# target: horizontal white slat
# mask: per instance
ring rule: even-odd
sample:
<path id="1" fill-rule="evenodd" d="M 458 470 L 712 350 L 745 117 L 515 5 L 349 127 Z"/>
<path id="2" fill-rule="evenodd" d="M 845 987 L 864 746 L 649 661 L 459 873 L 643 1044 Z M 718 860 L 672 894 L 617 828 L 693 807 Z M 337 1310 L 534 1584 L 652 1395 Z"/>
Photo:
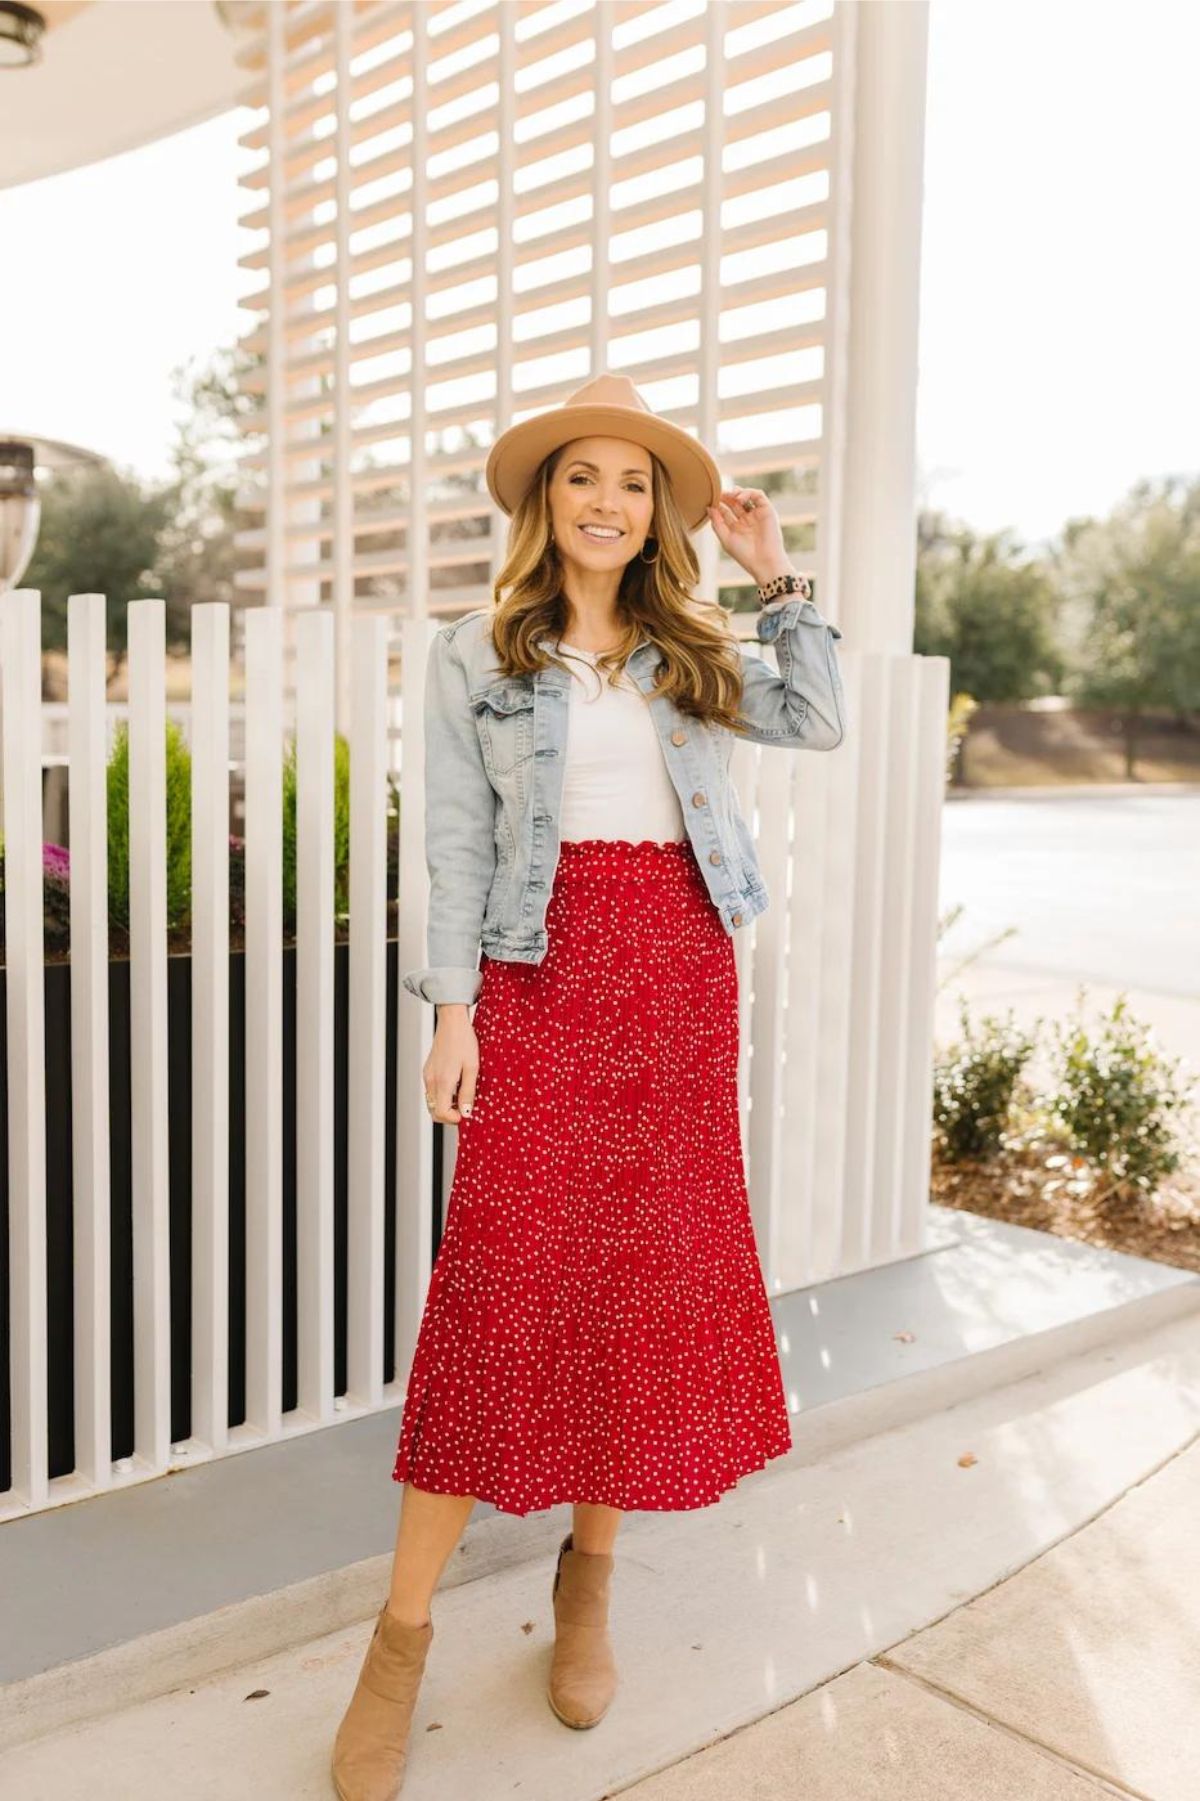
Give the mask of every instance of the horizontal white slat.
<path id="1" fill-rule="evenodd" d="M 624 46 L 614 40 L 612 55 L 614 82 L 610 101 L 617 130 L 631 128 L 670 110 L 703 103 L 705 76 L 702 65 L 673 71 L 670 60 L 705 43 L 704 18 L 700 16 L 663 25 L 669 42 Z M 517 129 L 593 91 L 594 71 L 591 60 L 539 82 L 529 80 L 536 70 L 573 48 L 593 41 L 592 16 L 612 17 L 603 13 L 565 21 L 557 35 L 516 45 L 516 70 L 521 82 L 513 98 Z M 431 149 L 436 153 L 479 133 L 477 113 L 466 132 L 461 123 L 438 121 L 437 113 L 495 81 L 494 26 L 484 30 L 470 22 L 459 37 L 430 40 L 433 76 L 454 52 L 480 45 L 485 53 L 463 71 L 430 81 L 427 109 Z M 796 8 L 797 28 L 762 45 L 748 46 L 741 30 L 726 35 L 723 74 L 726 94 L 830 51 L 832 36 L 827 19 L 804 25 Z M 331 116 L 335 95 L 301 93 L 286 106 L 284 176 L 286 186 L 329 153 L 328 141 L 316 128 Z M 394 55 L 351 80 L 351 98 L 357 105 L 401 79 L 408 71 L 411 49 L 403 44 Z M 381 132 L 412 122 L 409 99 L 358 120 L 352 140 L 356 147 Z M 241 135 L 238 143 L 248 151 L 263 151 L 268 147 L 268 126 L 260 122 Z M 258 110 L 268 105 L 266 82 L 255 82 L 239 93 L 241 103 Z M 333 71 L 333 44 L 309 65 L 308 81 Z M 664 65 L 663 80 L 641 92 L 623 92 L 658 64 Z M 740 5 L 728 15 L 742 24 Z"/>
<path id="2" fill-rule="evenodd" d="M 824 337 L 820 330 L 782 328 L 730 345 L 723 361 L 726 368 L 786 356 L 794 360 L 804 351 L 821 346 Z M 821 383 L 820 375 L 782 386 L 775 382 L 760 394 L 751 392 L 730 396 L 723 411 L 727 419 L 742 413 L 773 411 L 811 404 Z M 405 390 L 405 376 L 399 370 L 369 383 L 351 384 L 349 405 L 362 409 L 400 399 Z M 688 348 L 632 367 L 630 373 L 639 385 L 692 373 L 695 352 Z M 328 392 L 312 396 L 289 396 L 283 409 L 284 419 L 291 425 L 310 427 L 313 420 L 333 418 L 337 407 L 335 396 Z M 436 371 L 439 379 L 491 376 L 495 367 L 495 345 L 458 359 Z M 238 426 L 247 438 L 266 431 L 267 410 L 264 406 L 239 418 Z M 400 421 L 392 420 L 351 433 L 351 444 L 373 441 L 360 436 L 361 430 L 375 432 L 375 439 L 395 432 Z M 312 456 L 313 438 L 289 434 L 284 447 L 302 456 Z M 620 356 L 613 358 L 613 366 L 620 366 Z"/>
<path id="3" fill-rule="evenodd" d="M 827 273 L 821 266 L 816 273 L 799 267 L 772 271 L 724 286 L 721 297 L 730 303 L 719 311 L 719 324 L 735 322 L 740 311 L 775 300 L 800 310 L 806 297 L 822 290 Z M 655 330 L 696 318 L 696 294 L 620 304 L 622 292 L 637 294 L 632 283 L 610 289 L 610 299 L 619 303 L 612 316 L 613 334 Z M 332 309 L 316 315 L 286 333 L 292 340 L 322 338 L 321 347 L 290 357 L 285 368 L 289 380 L 301 380 L 333 370 L 333 357 L 328 340 L 333 328 Z M 513 302 L 514 342 L 516 349 L 536 348 L 541 355 L 574 348 L 580 339 L 578 325 L 534 337 L 533 330 L 546 308 L 540 303 L 524 307 Z M 443 332 L 448 339 L 475 326 L 492 324 L 495 312 L 494 300 L 469 306 L 427 326 L 431 363 L 440 372 L 444 365 L 437 361 L 437 347 Z M 349 317 L 356 322 L 401 306 L 408 292 L 407 282 L 349 306 Z M 358 360 L 410 345 L 411 332 L 405 327 L 356 342 L 351 357 Z M 264 353 L 268 336 L 265 326 L 239 340 L 239 348 L 249 356 Z M 585 298 L 590 290 L 591 274 L 567 285 L 555 304 Z M 267 377 L 262 369 L 250 369 L 240 383 L 247 393 L 264 393 Z M 725 336 L 722 357 L 737 349 L 737 340 Z M 798 337 L 806 343 L 811 333 L 798 331 Z M 654 289 L 643 284 L 642 293 L 652 295 Z"/>

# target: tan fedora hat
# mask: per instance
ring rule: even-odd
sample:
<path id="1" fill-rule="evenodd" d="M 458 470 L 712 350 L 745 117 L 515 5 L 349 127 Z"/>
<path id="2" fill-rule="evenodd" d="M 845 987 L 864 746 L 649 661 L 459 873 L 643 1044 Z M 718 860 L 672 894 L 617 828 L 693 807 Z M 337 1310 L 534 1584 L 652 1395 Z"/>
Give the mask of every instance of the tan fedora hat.
<path id="1" fill-rule="evenodd" d="M 707 519 L 707 508 L 718 501 L 722 486 L 718 467 L 703 445 L 685 431 L 658 416 L 650 409 L 628 376 L 606 372 L 589 381 L 560 404 L 509 427 L 493 444 L 485 467 L 485 478 L 489 493 L 503 512 L 510 516 L 529 487 L 543 459 L 559 447 L 577 438 L 602 435 L 631 440 L 652 452 L 664 464 L 676 502 L 691 532 Z"/>

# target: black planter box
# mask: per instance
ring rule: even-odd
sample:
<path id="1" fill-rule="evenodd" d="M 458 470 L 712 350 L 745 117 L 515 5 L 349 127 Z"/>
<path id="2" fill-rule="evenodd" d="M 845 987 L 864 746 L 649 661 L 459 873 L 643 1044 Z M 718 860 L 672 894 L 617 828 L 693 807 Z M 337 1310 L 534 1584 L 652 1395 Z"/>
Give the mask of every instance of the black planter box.
<path id="1" fill-rule="evenodd" d="M 49 1474 L 54 1478 L 75 1468 L 73 1409 L 74 1392 L 72 1127 L 70 963 L 56 962 L 45 967 L 48 1385 Z M 134 1450 L 129 962 L 115 959 L 109 963 L 112 1458 L 128 1457 Z M 168 957 L 171 1440 L 184 1440 L 191 1434 L 191 957 Z M 229 1349 L 228 1424 L 233 1428 L 245 1420 L 245 958 L 241 950 L 230 954 L 229 1045 Z M 296 950 L 283 951 L 283 1185 L 282 1408 L 293 1409 L 297 1399 L 296 1264 Z M 349 945 L 334 949 L 334 1233 L 335 1393 L 346 1387 L 348 1021 Z M 10 1389 L 9 1232 L 6 970 L 0 967 L 0 1244 L 4 1267 L 0 1287 L 0 1493 L 12 1485 Z M 394 1378 L 396 1102 L 395 1025 L 399 986 L 397 942 L 388 941 L 385 1097 L 385 1286 L 384 1381 Z M 444 1127 L 435 1126 L 431 1206 L 435 1255 L 440 1242 Z"/>

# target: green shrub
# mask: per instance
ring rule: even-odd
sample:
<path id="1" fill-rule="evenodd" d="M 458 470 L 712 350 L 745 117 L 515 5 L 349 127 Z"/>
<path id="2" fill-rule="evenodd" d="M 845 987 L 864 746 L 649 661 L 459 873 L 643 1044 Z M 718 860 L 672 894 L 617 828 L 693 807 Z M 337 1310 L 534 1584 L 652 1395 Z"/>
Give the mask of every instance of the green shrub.
<path id="1" fill-rule="evenodd" d="M 166 900 L 168 929 L 187 924 L 191 915 L 191 755 L 182 729 L 175 721 L 166 721 L 165 769 L 167 849 Z M 129 736 L 126 722 L 117 727 L 106 771 L 108 826 L 108 886 L 110 922 L 129 930 Z"/>
<path id="2" fill-rule="evenodd" d="M 191 756 L 182 730 L 173 720 L 166 723 L 167 928 L 186 929 L 191 923 L 192 852 L 191 837 Z M 127 723 L 118 725 L 106 770 L 109 924 L 129 932 L 129 744 Z M 334 742 L 334 901 L 336 919 L 342 923 L 349 918 L 350 742 L 339 733 Z M 294 933 L 296 918 L 296 747 L 293 739 L 285 752 L 282 789 L 283 877 L 283 923 L 285 932 Z M 59 846 L 44 846 L 46 861 L 45 913 L 48 948 L 69 950 L 69 857 Z M 388 894 L 395 899 L 398 882 L 400 792 L 390 773 L 387 778 L 386 854 Z M 244 926 L 244 840 L 230 836 L 230 924 Z M 3 946 L 3 907 L 4 885 L 3 834 L 0 830 L 0 951 Z"/>
<path id="3" fill-rule="evenodd" d="M 1171 1117 L 1188 1104 L 1195 1078 L 1179 1081 L 1182 1060 L 1165 1057 L 1157 1047 L 1153 1032 L 1130 1016 L 1126 994 L 1119 995 L 1108 1015 L 1101 1015 L 1095 1037 L 1090 1037 L 1083 1016 L 1083 989 L 1078 990 L 1076 1013 L 1067 1024 L 1055 1023 L 1053 1032 L 1056 1090 L 1046 1099 L 1049 1111 L 1075 1149 L 1110 1174 L 1109 1193 L 1135 1190 L 1152 1193 L 1162 1178 L 1178 1169 L 1181 1161 Z"/>
<path id="4" fill-rule="evenodd" d="M 1036 1038 L 1016 1030 L 1011 1010 L 1003 1022 L 992 1016 L 984 1016 L 977 1031 L 972 1027 L 966 998 L 960 998 L 961 1040 L 935 1061 L 933 1114 L 942 1135 L 947 1162 L 985 1158 L 999 1151 L 1011 1114 L 1019 1077 L 1035 1046 Z"/>
<path id="5" fill-rule="evenodd" d="M 334 914 L 341 919 L 349 915 L 350 759 L 349 741 L 341 734 L 336 734 L 334 745 Z M 285 930 L 294 931 L 297 917 L 297 746 L 293 737 L 285 753 L 283 773 L 283 917 Z"/>

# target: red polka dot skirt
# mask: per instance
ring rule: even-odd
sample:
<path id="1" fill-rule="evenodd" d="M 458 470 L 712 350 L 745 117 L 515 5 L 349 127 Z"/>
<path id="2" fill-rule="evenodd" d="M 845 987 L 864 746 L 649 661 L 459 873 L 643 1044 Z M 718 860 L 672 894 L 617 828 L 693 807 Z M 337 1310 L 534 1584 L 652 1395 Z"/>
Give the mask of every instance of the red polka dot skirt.
<path id="1" fill-rule="evenodd" d="M 393 1477 L 429 1491 L 473 1496 L 515 1515 L 574 1501 L 631 1510 L 688 1510 L 713 1503 L 743 1476 L 788 1451 L 792 1442 L 773 1325 L 752 1226 L 739 1134 L 737 977 L 733 945 L 707 892 L 690 843 L 590 839 L 562 842 L 547 914 L 548 951 L 540 965 L 485 958 L 474 1021 L 481 1061 L 473 1118 L 462 1121 L 443 1238 L 434 1264 L 409 1377 Z"/>

